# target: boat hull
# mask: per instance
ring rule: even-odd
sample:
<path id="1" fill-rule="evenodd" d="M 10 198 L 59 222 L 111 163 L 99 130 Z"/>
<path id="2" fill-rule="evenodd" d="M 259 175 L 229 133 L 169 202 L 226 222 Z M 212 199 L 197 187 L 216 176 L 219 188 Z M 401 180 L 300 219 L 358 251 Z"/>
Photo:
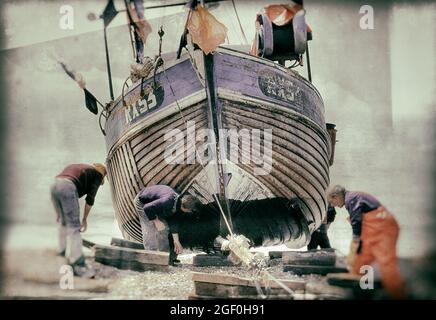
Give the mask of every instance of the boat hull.
<path id="1" fill-rule="evenodd" d="M 181 223 L 180 239 L 184 246 L 208 246 L 218 234 L 224 234 L 222 213 L 226 214 L 234 232 L 244 234 L 256 245 L 271 245 L 285 243 L 291 247 L 302 247 L 309 241 L 310 235 L 321 223 L 325 215 L 326 206 L 325 191 L 329 183 L 329 160 L 331 152 L 330 139 L 326 130 L 323 102 L 317 90 L 301 76 L 269 61 L 226 49 L 221 49 L 211 57 L 203 57 L 196 52 L 172 64 L 168 63 L 156 75 L 132 87 L 123 99 L 117 100 L 111 108 L 105 127 L 108 152 L 107 165 L 116 217 L 125 239 L 142 241 L 140 225 L 132 200 L 140 190 L 146 186 L 165 184 L 174 188 L 177 192 L 195 195 L 203 204 L 203 210 L 196 214 L 184 217 Z"/>

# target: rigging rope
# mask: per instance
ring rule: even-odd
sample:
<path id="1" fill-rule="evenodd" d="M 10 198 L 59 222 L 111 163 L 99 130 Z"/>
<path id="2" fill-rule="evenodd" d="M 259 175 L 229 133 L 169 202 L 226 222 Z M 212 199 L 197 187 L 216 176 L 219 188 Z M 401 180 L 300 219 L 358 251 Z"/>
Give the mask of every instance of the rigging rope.
<path id="1" fill-rule="evenodd" d="M 174 98 L 180 115 L 186 127 L 187 127 L 187 122 L 184 116 L 170 81 L 167 75 L 165 66 L 163 61 L 162 66 L 164 75 L 169 85 L 171 91 Z M 219 208 L 221 214 L 223 218 L 227 228 L 231 236 L 233 236 L 233 231 L 229 223 L 222 207 L 215 193 L 212 196 L 217 204 Z M 204 164 L 202 160 L 195 144 L 194 145 L 195 154 L 202 168 L 206 171 Z M 211 183 L 211 181 L 207 179 L 208 182 L 213 189 L 212 181 Z M 208 175 L 207 178 L 209 178 Z"/>
<path id="2" fill-rule="evenodd" d="M 232 2 L 236 17 L 237 17 L 238 22 L 242 35 L 244 39 L 245 44 L 247 45 L 249 44 L 247 39 L 243 28 L 239 17 L 235 3 L 235 2 L 236 1 L 232 0 Z"/>
<path id="3" fill-rule="evenodd" d="M 261 284 L 258 278 L 263 278 L 267 292 L 268 284 L 268 280 L 271 280 L 279 285 L 283 289 L 293 297 L 294 292 L 282 282 L 266 270 L 265 271 L 262 265 L 256 258 L 256 255 L 250 252 L 248 247 L 244 244 L 249 244 L 243 240 L 249 241 L 244 236 L 240 235 L 235 237 L 232 229 L 228 221 L 220 202 L 215 193 L 213 193 L 212 196 L 217 204 L 231 237 L 230 244 L 230 251 L 234 254 L 250 268 L 255 268 L 257 274 L 253 278 L 258 295 L 263 299 L 267 298 L 267 295 L 263 293 Z M 169 86 L 179 112 L 180 116 L 186 127 L 187 127 L 187 122 L 168 76 L 166 72 L 165 63 L 160 54 L 156 60 L 160 58 L 162 61 L 162 65 L 163 73 Z M 194 142 L 195 155 L 204 171 L 206 171 L 205 166 Z M 212 188 L 214 188 L 212 183 L 207 174 L 207 179 L 206 180 Z M 198 72 L 196 64 L 192 64 L 194 68 Z M 193 57 L 189 54 L 192 63 Z"/>

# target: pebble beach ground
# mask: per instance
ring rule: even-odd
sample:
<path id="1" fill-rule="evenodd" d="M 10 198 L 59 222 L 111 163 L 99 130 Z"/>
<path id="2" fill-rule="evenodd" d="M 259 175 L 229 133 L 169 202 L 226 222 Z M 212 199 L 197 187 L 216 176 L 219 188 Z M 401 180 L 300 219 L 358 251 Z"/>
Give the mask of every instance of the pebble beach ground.
<path id="1" fill-rule="evenodd" d="M 96 279 L 88 280 L 74 277 L 75 288 L 71 290 L 63 290 L 60 286 L 62 275 L 59 270 L 65 263 L 64 258 L 57 256 L 55 250 L 46 249 L 44 250 L 16 250 L 5 253 L 6 279 L 3 294 L 4 298 L 38 298 L 61 299 L 155 299 L 163 300 L 178 299 L 187 299 L 194 289 L 192 278 L 192 272 L 198 272 L 231 275 L 247 278 L 254 278 L 254 273 L 241 266 L 229 267 L 197 267 L 192 265 L 192 259 L 195 253 L 189 252 L 179 257 L 182 263 L 175 266 L 170 266 L 168 272 L 151 271 L 139 272 L 118 269 L 95 262 L 88 251 L 87 256 L 87 262 L 97 270 Z M 299 279 L 300 277 L 281 271 L 282 266 L 277 264 L 266 269 L 275 277 L 282 279 Z M 318 276 L 309 276 L 305 279 L 316 279 Z"/>
<path id="2" fill-rule="evenodd" d="M 197 267 L 192 264 L 194 255 L 200 253 L 187 250 L 179 257 L 181 264 L 176 266 L 170 266 L 168 272 L 149 271 L 139 272 L 118 269 L 95 262 L 90 249 L 83 249 L 88 261 L 97 271 L 96 278 L 91 280 L 74 277 L 74 289 L 66 289 L 61 287 L 62 275 L 62 268 L 66 263 L 65 259 L 56 255 L 55 243 L 56 235 L 56 228 L 24 227 L 21 232 L 13 231 L 3 250 L 3 258 L 4 282 L 0 297 L 8 299 L 139 299 L 157 299 L 161 300 L 188 299 L 193 292 L 194 286 L 192 279 L 192 272 L 199 272 L 238 276 L 252 279 L 253 273 L 243 267 Z M 436 299 L 435 269 L 436 255 L 430 255 L 421 258 L 401 259 L 400 268 L 408 282 L 409 288 L 415 298 Z M 310 287 L 312 292 L 316 292 L 318 298 L 331 298 L 343 296 L 343 292 L 326 285 L 326 278 L 314 275 L 300 277 L 287 272 L 282 271 L 283 266 L 278 258 L 270 261 L 268 271 L 278 279 L 303 280 L 307 282 L 306 289 Z M 99 244 L 109 242 L 110 237 L 105 233 L 93 232 L 91 239 Z M 338 255 L 343 258 L 339 250 Z M 306 296 L 303 298 L 314 298 Z"/>

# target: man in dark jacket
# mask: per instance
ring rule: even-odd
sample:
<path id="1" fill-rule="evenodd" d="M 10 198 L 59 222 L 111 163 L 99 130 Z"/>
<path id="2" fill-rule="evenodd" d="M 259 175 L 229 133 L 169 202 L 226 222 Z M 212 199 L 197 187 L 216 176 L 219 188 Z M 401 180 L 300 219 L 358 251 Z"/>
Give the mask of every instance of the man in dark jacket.
<path id="1" fill-rule="evenodd" d="M 335 220 L 336 212 L 335 208 L 329 205 L 327 211 L 326 217 L 319 228 L 315 230 L 307 247 L 308 250 L 313 250 L 318 248 L 318 246 L 323 249 L 331 248 L 330 242 L 328 236 L 328 229 L 331 223 Z"/>
<path id="2" fill-rule="evenodd" d="M 178 222 L 179 215 L 185 213 L 189 213 L 196 210 L 200 203 L 196 198 L 190 195 L 183 195 L 182 197 L 170 187 L 165 185 L 156 185 L 144 188 L 135 198 L 134 202 L 138 215 L 141 224 L 144 248 L 147 250 L 169 251 L 170 245 L 168 235 L 172 235 L 174 246 L 174 250 L 176 254 L 180 254 L 183 250 L 179 237 Z"/>
<path id="3" fill-rule="evenodd" d="M 106 167 L 102 164 L 96 163 L 92 165 L 84 164 L 72 164 L 65 167 L 61 173 L 55 177 L 55 181 L 51 187 L 51 197 L 53 205 L 57 214 L 57 222 L 60 222 L 59 235 L 59 253 L 66 256 L 69 262 L 73 267 L 74 272 L 79 276 L 81 268 L 85 266 L 85 260 L 82 251 L 82 241 L 80 233 L 86 231 L 87 227 L 87 219 L 94 202 L 99 186 L 103 185 L 106 174 Z M 84 213 L 82 220 L 80 222 L 80 213 L 79 198 L 86 195 Z"/>

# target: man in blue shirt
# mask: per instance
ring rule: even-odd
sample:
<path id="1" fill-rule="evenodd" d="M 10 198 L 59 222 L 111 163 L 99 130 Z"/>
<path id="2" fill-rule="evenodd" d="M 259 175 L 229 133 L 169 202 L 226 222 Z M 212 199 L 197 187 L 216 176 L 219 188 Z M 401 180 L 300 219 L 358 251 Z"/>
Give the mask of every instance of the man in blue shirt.
<path id="1" fill-rule="evenodd" d="M 191 212 L 197 210 L 201 203 L 194 197 L 190 195 L 185 195 L 181 196 L 170 187 L 165 185 L 157 185 L 147 187 L 140 191 L 133 201 L 141 224 L 144 248 L 147 250 L 169 251 L 170 246 L 169 237 L 173 239 L 175 254 L 180 254 L 183 250 L 179 237 L 179 226 L 178 221 L 181 214 L 186 214 Z"/>

